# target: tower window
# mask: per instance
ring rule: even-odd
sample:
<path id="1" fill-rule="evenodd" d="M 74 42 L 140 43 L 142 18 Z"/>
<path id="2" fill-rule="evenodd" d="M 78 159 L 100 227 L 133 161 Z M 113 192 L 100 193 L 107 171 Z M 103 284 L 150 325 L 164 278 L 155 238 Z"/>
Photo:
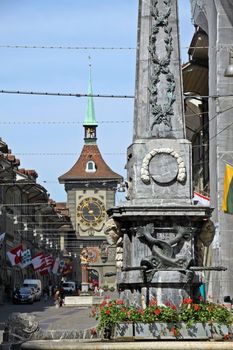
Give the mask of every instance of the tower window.
<path id="1" fill-rule="evenodd" d="M 88 172 L 95 172 L 96 170 L 96 166 L 94 162 L 92 161 L 88 161 L 86 165 L 86 167 L 85 171 Z"/>

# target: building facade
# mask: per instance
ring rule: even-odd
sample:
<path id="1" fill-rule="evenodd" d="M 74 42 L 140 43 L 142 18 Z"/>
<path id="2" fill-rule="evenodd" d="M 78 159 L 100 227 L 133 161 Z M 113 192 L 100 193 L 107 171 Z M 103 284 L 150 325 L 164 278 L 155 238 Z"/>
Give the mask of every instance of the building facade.
<path id="1" fill-rule="evenodd" d="M 45 256 L 50 255 L 54 260 L 61 255 L 61 242 L 62 227 L 69 218 L 60 214 L 56 207 L 56 202 L 50 200 L 46 189 L 36 182 L 37 176 L 36 170 L 27 170 L 20 167 L 20 160 L 13 155 L 5 142 L 0 139 L 0 235 L 5 234 L 4 238 L 0 243 L 0 304 L 12 295 L 11 294 L 15 287 L 22 285 L 24 279 L 29 278 L 40 278 L 43 286 L 48 286 L 49 283 L 56 284 L 60 281 L 60 277 L 51 273 L 42 274 L 38 271 L 34 270 L 31 264 L 24 267 L 19 263 L 12 265 L 7 255 L 8 252 L 19 245 L 22 245 L 23 250 L 29 250 L 32 258 L 39 252 L 43 252 Z"/>
<path id="2" fill-rule="evenodd" d="M 209 285 L 208 291 L 215 301 L 223 301 L 224 296 L 229 296 L 233 297 L 233 275 L 232 252 L 233 248 L 232 237 L 233 216 L 227 214 L 222 211 L 222 205 L 224 174 L 226 164 L 233 164 L 233 128 L 232 119 L 233 77 L 231 70 L 233 63 L 232 55 L 233 39 L 233 4 L 231 0 L 191 0 L 192 14 L 195 25 L 199 27 L 204 32 L 208 39 L 208 45 L 199 45 L 199 51 L 208 49 L 208 99 L 209 121 L 209 145 L 210 193 L 211 205 L 214 209 L 212 217 L 215 225 L 215 237 L 212 246 L 211 266 L 224 266 L 228 270 L 224 272 L 211 272 L 208 279 Z"/>

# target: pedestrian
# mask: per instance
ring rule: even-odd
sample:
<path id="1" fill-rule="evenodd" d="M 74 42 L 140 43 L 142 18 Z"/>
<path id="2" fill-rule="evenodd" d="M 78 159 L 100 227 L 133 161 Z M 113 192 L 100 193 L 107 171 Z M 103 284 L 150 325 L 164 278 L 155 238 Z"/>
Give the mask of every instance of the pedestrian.
<path id="1" fill-rule="evenodd" d="M 95 295 L 99 294 L 98 293 L 98 287 L 99 286 L 95 285 L 94 292 Z"/>
<path id="2" fill-rule="evenodd" d="M 103 295 L 104 290 L 103 289 L 102 287 L 99 287 L 99 296 L 102 297 Z"/>
<path id="3" fill-rule="evenodd" d="M 61 300 L 60 295 L 60 290 L 59 289 L 57 290 L 56 291 L 54 296 L 55 306 L 56 307 L 58 308 L 60 305 L 60 298 Z"/>
<path id="4" fill-rule="evenodd" d="M 48 287 L 45 287 L 43 291 L 44 302 L 47 302 L 48 298 Z"/>
<path id="5" fill-rule="evenodd" d="M 59 306 L 62 307 L 64 303 L 65 292 L 63 288 L 61 288 L 60 291 L 60 295 Z"/>

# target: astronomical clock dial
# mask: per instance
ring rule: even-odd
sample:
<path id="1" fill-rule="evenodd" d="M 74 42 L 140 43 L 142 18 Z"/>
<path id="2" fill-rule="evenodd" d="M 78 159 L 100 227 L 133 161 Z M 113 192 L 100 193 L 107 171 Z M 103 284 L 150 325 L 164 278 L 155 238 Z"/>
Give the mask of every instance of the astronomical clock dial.
<path id="1" fill-rule="evenodd" d="M 88 226 L 97 226 L 102 223 L 105 219 L 106 215 L 105 207 L 103 203 L 98 199 L 93 197 L 89 197 L 84 199 L 83 199 L 80 203 L 77 208 L 77 216 L 81 224 Z"/>

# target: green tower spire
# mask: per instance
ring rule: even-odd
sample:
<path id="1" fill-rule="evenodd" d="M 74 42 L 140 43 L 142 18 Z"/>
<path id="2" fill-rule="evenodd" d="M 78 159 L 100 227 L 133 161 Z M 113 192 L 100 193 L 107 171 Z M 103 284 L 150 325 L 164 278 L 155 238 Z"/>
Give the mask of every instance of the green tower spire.
<path id="1" fill-rule="evenodd" d="M 89 64 L 89 76 L 88 93 L 88 100 L 86 117 L 84 121 L 83 126 L 97 126 L 97 122 L 95 117 L 94 102 L 92 95 L 93 95 L 92 84 L 91 68 L 91 64 Z"/>
<path id="2" fill-rule="evenodd" d="M 89 75 L 88 94 L 88 100 L 86 117 L 83 123 L 85 136 L 84 137 L 85 144 L 95 144 L 97 139 L 96 134 L 96 129 L 98 125 L 95 117 L 94 102 L 92 95 L 93 95 L 92 85 L 91 68 L 91 64 L 89 64 Z"/>

